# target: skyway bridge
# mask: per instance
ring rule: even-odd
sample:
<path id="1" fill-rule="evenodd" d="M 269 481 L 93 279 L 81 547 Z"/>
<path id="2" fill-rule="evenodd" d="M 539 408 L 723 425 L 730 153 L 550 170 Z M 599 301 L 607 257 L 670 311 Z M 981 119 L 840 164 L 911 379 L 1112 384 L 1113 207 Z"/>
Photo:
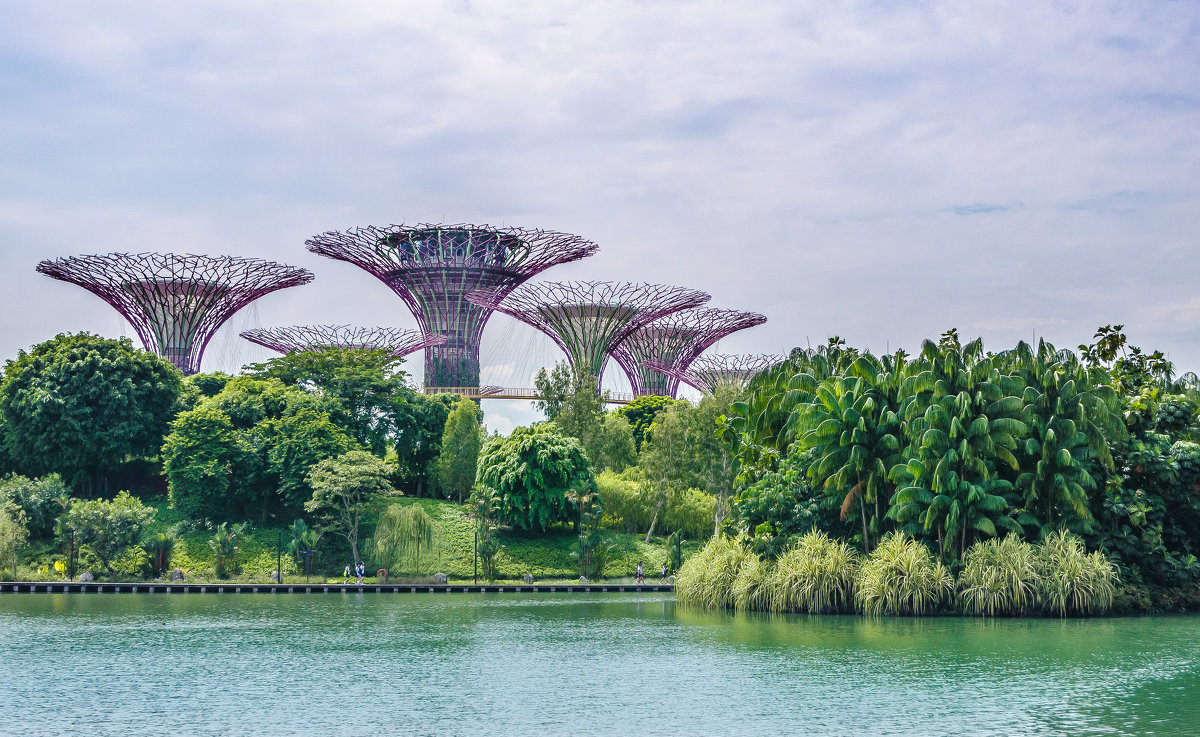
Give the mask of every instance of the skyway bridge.
<path id="1" fill-rule="evenodd" d="M 443 393 L 456 394 L 469 399 L 510 399 L 533 400 L 540 399 L 540 395 L 535 388 L 517 388 L 493 386 L 471 387 L 427 387 L 422 390 L 427 394 L 434 394 Z M 634 398 L 634 394 L 626 392 L 611 392 L 607 393 L 607 404 L 629 404 Z"/>

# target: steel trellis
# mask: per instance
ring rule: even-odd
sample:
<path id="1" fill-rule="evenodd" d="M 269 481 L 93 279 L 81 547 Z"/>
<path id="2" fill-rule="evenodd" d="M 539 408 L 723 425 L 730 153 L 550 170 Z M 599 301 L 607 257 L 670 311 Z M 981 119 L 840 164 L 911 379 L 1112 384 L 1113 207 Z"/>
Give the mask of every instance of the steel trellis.
<path id="1" fill-rule="evenodd" d="M 444 343 L 444 336 L 429 335 L 417 330 L 386 327 L 362 327 L 347 325 L 311 325 L 255 329 L 244 331 L 239 335 L 249 341 L 284 354 L 332 349 L 382 350 L 398 357 L 403 357 L 429 346 Z"/>
<path id="2" fill-rule="evenodd" d="M 647 368 L 672 376 L 706 394 L 713 394 L 721 386 L 745 387 L 755 375 L 784 360 L 784 356 L 764 354 L 745 354 L 739 355 L 717 354 L 709 354 L 696 357 L 688 367 L 680 368 L 662 361 L 654 360 L 645 361 Z"/>
<path id="3" fill-rule="evenodd" d="M 629 378 L 635 396 L 652 395 L 676 397 L 679 379 L 673 375 L 647 367 L 646 362 L 651 360 L 684 372 L 695 358 L 719 340 L 735 332 L 765 323 L 766 317 L 756 313 L 735 310 L 711 308 L 681 311 L 663 317 L 633 331 L 614 349 L 613 356 Z"/>
<path id="4" fill-rule="evenodd" d="M 633 331 L 667 314 L 699 306 L 710 299 L 709 294 L 693 289 L 652 284 L 599 281 L 547 282 L 524 286 L 505 297 L 494 292 L 481 292 L 468 296 L 471 300 L 509 315 L 544 332 L 562 348 L 572 366 L 578 371 L 586 368 L 600 381 L 608 358 L 616 346 Z"/>
<path id="5" fill-rule="evenodd" d="M 598 250 L 595 244 L 579 236 L 547 230 L 465 224 L 401 224 L 382 227 L 366 226 L 341 232 L 331 231 L 307 240 L 309 251 L 354 264 L 384 282 L 406 303 L 424 334 L 444 337 L 443 343 L 431 345 L 425 352 L 425 386 L 479 386 L 479 354 L 482 331 L 492 311 L 465 298 L 467 294 L 484 289 L 502 297 L 533 276 L 553 266 L 590 256 Z"/>
<path id="6" fill-rule="evenodd" d="M 187 375 L 198 373 L 205 348 L 219 327 L 245 305 L 275 290 L 307 284 L 314 276 L 307 270 L 261 259 L 183 254 L 143 253 L 134 254 L 112 253 L 67 257 L 39 262 L 37 271 L 57 279 L 75 284 L 91 291 L 116 309 L 131 323 L 146 349 L 168 359 Z"/>

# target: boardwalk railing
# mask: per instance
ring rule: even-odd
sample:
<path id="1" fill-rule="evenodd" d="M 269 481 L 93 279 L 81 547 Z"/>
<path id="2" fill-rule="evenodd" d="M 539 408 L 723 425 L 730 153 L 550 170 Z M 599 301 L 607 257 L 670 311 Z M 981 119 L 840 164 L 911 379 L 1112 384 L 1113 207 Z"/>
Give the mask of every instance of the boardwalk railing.
<path id="1" fill-rule="evenodd" d="M 517 388 L 492 386 L 474 387 L 427 387 L 422 390 L 427 394 L 447 393 L 460 395 L 465 398 L 474 399 L 518 399 L 535 400 L 540 398 L 538 391 L 532 388 Z M 608 392 L 608 403 L 615 404 L 627 404 L 635 398 L 630 392 Z"/>
<path id="2" fill-rule="evenodd" d="M 675 588 L 670 584 L 593 583 L 589 584 L 425 584 L 395 583 L 354 585 L 350 584 L 296 583 L 229 583 L 145 582 L 135 583 L 59 582 L 0 583 L 0 593 L 257 593 L 592 593 L 671 592 Z"/>

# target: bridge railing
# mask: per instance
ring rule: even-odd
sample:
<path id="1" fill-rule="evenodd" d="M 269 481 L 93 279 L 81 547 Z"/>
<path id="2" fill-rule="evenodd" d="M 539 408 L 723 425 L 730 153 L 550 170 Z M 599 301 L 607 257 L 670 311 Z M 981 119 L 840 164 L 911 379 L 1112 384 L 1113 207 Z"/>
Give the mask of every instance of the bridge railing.
<path id="1" fill-rule="evenodd" d="M 540 398 L 538 391 L 532 388 L 520 388 L 487 386 L 481 387 L 435 387 L 425 386 L 422 391 L 427 394 L 433 394 L 442 393 L 457 394 L 470 399 L 516 399 L 535 400 Z M 631 392 L 609 392 L 607 402 L 615 404 L 626 404 L 635 399 Z"/>

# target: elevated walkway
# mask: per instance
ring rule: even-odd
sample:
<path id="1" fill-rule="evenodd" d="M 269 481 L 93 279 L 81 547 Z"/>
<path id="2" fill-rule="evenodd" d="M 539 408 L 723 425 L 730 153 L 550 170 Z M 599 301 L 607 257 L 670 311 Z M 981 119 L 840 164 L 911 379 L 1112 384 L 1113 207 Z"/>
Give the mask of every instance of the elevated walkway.
<path id="1" fill-rule="evenodd" d="M 491 386 L 475 387 L 431 387 L 427 386 L 422 389 L 427 394 L 447 393 L 456 394 L 469 399 L 511 399 L 534 400 L 541 398 L 536 389 L 530 388 L 518 388 Z M 624 392 L 608 392 L 608 404 L 627 404 L 634 399 L 633 393 Z"/>

